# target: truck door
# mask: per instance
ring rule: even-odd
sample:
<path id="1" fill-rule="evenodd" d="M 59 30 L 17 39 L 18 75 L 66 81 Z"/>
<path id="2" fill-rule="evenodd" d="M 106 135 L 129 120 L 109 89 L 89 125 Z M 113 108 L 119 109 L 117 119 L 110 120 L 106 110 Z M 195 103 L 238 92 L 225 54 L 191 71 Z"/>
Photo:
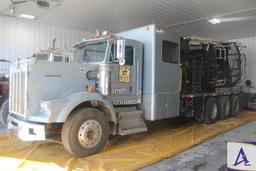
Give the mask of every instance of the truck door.
<path id="1" fill-rule="evenodd" d="M 111 94 L 107 98 L 112 101 L 113 105 L 126 105 L 137 104 L 141 102 L 141 98 L 142 70 L 142 44 L 138 42 L 130 40 L 125 40 L 125 63 L 124 65 L 120 65 L 117 58 L 116 57 L 116 47 L 117 49 L 116 41 L 111 44 L 109 48 L 110 48 L 109 53 L 109 57 L 108 62 L 113 64 L 113 70 L 111 78 Z"/>

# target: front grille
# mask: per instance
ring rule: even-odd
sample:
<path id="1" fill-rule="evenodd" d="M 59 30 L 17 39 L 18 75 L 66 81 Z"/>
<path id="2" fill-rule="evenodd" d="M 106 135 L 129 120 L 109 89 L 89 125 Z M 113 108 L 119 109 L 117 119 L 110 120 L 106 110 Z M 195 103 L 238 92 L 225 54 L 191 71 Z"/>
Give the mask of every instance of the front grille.
<path id="1" fill-rule="evenodd" d="M 9 104 L 10 112 L 13 113 L 21 115 L 23 115 L 23 116 L 27 114 L 27 73 L 27 67 L 26 63 L 17 63 L 15 67 L 11 67 L 10 70 L 10 91 L 9 100 L 10 100 Z"/>

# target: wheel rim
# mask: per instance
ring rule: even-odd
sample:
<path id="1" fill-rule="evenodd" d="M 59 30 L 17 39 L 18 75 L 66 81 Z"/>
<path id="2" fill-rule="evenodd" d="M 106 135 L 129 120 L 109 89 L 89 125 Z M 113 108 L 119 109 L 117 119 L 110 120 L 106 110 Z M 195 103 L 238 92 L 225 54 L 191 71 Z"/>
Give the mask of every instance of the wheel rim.
<path id="1" fill-rule="evenodd" d="M 78 138 L 79 142 L 83 147 L 90 148 L 96 145 L 99 141 L 102 135 L 102 128 L 98 121 L 94 120 L 86 120 L 80 127 L 78 133 Z"/>
<path id="2" fill-rule="evenodd" d="M 213 108 L 211 112 L 211 115 L 210 116 L 213 121 L 217 116 L 217 111 L 218 113 L 217 109 L 217 105 L 216 104 L 212 104 L 213 106 L 212 105 Z"/>

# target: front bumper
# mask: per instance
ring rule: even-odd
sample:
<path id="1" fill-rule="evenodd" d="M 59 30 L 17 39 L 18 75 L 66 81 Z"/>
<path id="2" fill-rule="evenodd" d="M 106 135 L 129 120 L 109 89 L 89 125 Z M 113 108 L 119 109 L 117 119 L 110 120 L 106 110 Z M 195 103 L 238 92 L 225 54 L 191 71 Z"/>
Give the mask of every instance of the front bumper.
<path id="1" fill-rule="evenodd" d="M 20 120 L 16 118 L 11 115 L 12 116 L 8 116 L 8 133 L 10 136 L 14 136 L 19 138 L 24 141 L 35 141 L 44 140 L 46 139 L 45 132 L 45 124 L 31 123 L 24 121 Z"/>

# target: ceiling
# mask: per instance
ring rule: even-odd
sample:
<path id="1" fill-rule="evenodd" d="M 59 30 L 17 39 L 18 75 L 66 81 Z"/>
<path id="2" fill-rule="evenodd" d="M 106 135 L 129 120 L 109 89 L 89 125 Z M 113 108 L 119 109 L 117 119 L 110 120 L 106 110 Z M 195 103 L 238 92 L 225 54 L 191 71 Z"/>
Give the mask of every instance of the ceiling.
<path id="1" fill-rule="evenodd" d="M 182 34 L 187 35 L 201 36 L 219 39 L 235 39 L 245 37 L 256 36 L 256 0 L 47 0 L 50 4 L 50 8 L 38 8 L 36 4 L 36 0 L 28 0 L 29 2 L 15 5 L 16 16 L 21 13 L 31 14 L 36 16 L 36 20 L 39 22 L 51 24 L 93 32 L 97 29 L 101 30 L 108 30 L 117 32 L 148 24 L 155 23 L 161 27 L 166 29 L 178 31 Z M 0 0 L 0 13 L 6 15 L 10 15 L 10 0 Z M 219 18 L 223 23 L 213 25 L 205 21 L 214 17 Z M 12 0 L 17 2 L 21 0 Z"/>

